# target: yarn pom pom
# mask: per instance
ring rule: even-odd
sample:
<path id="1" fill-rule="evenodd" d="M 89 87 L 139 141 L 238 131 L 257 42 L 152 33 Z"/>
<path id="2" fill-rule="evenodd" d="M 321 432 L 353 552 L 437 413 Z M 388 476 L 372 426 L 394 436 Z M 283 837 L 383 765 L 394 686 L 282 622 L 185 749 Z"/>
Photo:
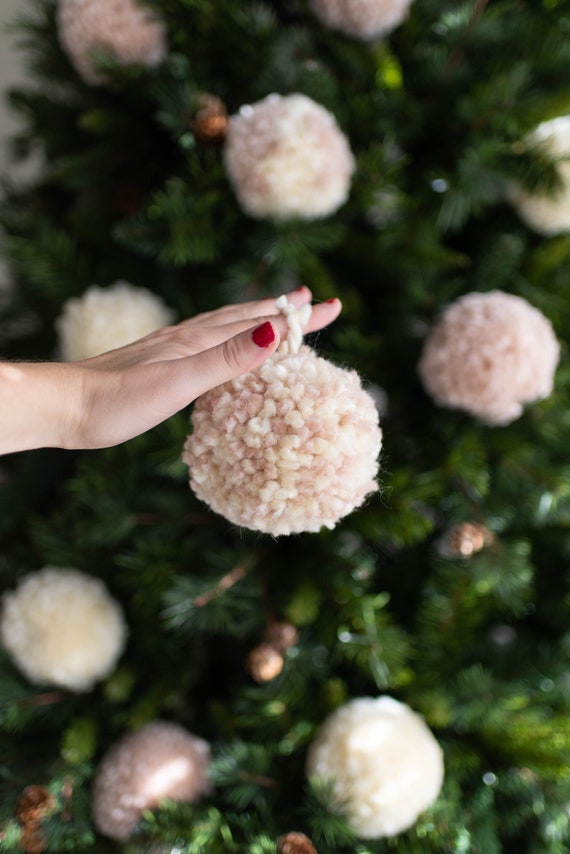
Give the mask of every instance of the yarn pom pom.
<path id="1" fill-rule="evenodd" d="M 28 680 L 35 684 L 48 684 L 79 692 L 88 691 L 99 681 L 111 673 L 124 648 L 127 633 L 122 611 L 100 580 L 73 569 L 47 567 L 23 578 L 15 591 L 4 593 L 0 621 L 0 637 L 3 645 Z"/>
<path id="2" fill-rule="evenodd" d="M 273 535 L 320 531 L 323 526 L 332 529 L 340 519 L 362 504 L 367 495 L 377 490 L 376 476 L 382 436 L 374 401 L 363 389 L 356 372 L 343 369 L 318 356 L 310 348 L 300 345 L 302 334 L 292 329 L 288 340 L 282 343 L 278 351 L 260 367 L 210 391 L 197 400 L 192 415 L 193 430 L 184 445 L 183 460 L 190 468 L 190 486 L 198 497 L 234 524 Z"/>
<path id="3" fill-rule="evenodd" d="M 144 811 L 155 808 L 165 799 L 183 802 L 194 802 L 209 791 L 208 769 L 210 761 L 209 745 L 177 724 L 163 721 L 154 721 L 136 731 L 129 733 L 114 745 L 103 758 L 96 773 L 92 797 L 92 812 L 95 825 L 102 834 L 119 841 L 126 841 L 134 830 Z"/>
<path id="4" fill-rule="evenodd" d="M 371 40 L 386 35 L 402 23 L 407 16 L 412 0 L 310 0 L 311 9 L 324 26 L 363 40 Z"/>
<path id="5" fill-rule="evenodd" d="M 470 293 L 458 299 L 447 308 L 439 322 L 427 337 L 418 367 L 419 373 L 425 388 L 439 405 L 465 410 L 489 425 L 506 425 L 522 414 L 524 404 L 543 398 L 551 392 L 559 355 L 559 346 L 550 321 L 538 310 L 522 298 L 499 291 L 485 293 Z"/>
<path id="6" fill-rule="evenodd" d="M 230 119 L 224 150 L 225 166 L 234 191 L 243 210 L 252 217 L 285 220 L 298 217 L 307 220 L 326 217 L 335 212 L 347 199 L 355 163 L 348 142 L 331 113 L 308 97 L 300 94 L 281 96 L 274 94 L 252 105 L 246 105 Z"/>
<path id="7" fill-rule="evenodd" d="M 541 145 L 552 158 L 561 160 L 556 165 L 560 185 L 554 193 L 529 192 L 518 185 L 511 185 L 508 193 L 509 199 L 523 221 L 532 229 L 541 235 L 548 236 L 570 232 L 570 116 L 562 116 L 540 124 L 528 138 L 528 143 L 532 145 Z"/>
<path id="8" fill-rule="evenodd" d="M 59 39 L 79 75 L 91 86 L 104 82 L 104 77 L 97 69 L 93 53 L 99 51 L 111 54 L 116 61 L 124 65 L 141 65 L 153 67 L 161 63 L 167 52 L 165 25 L 148 8 L 135 0 L 59 0 L 57 10 L 57 20 Z"/>
<path id="9" fill-rule="evenodd" d="M 94 285 L 87 289 L 81 297 L 71 299 L 64 305 L 62 313 L 55 323 L 59 335 L 60 357 L 65 361 L 75 361 L 92 357 L 130 343 L 170 323 L 174 315 L 161 299 L 150 291 L 119 280 L 114 284 L 105 288 Z"/>
<path id="10" fill-rule="evenodd" d="M 309 749 L 306 768 L 307 777 L 331 780 L 337 811 L 343 814 L 359 838 L 370 839 L 393 836 L 411 827 L 421 813 L 434 803 L 438 796 L 444 777 L 443 755 L 441 748 L 422 718 L 408 706 L 387 696 L 376 698 L 356 698 L 333 712 L 324 722 Z"/>

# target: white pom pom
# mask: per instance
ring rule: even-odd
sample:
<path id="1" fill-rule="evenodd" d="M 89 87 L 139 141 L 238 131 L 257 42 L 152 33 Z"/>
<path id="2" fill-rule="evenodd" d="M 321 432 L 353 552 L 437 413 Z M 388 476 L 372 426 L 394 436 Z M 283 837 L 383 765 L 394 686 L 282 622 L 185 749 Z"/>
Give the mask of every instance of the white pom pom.
<path id="1" fill-rule="evenodd" d="M 160 298 L 145 288 L 136 287 L 128 282 L 120 281 L 105 288 L 94 285 L 87 289 L 81 297 L 71 299 L 64 305 L 62 313 L 55 323 L 58 331 L 61 358 L 65 361 L 75 361 L 92 357 L 130 343 L 170 323 L 173 318 L 173 313 Z"/>
<path id="2" fill-rule="evenodd" d="M 563 116 L 540 124 L 528 138 L 529 145 L 542 144 L 553 158 L 561 160 L 556 166 L 561 185 L 554 194 L 530 193 L 518 185 L 512 185 L 508 192 L 509 198 L 522 220 L 531 228 L 541 235 L 548 236 L 570 232 L 570 116 Z"/>
<path id="3" fill-rule="evenodd" d="M 362 839 L 372 839 L 396 835 L 411 827 L 421 813 L 434 803 L 438 796 L 444 777 L 443 755 L 441 748 L 422 718 L 407 706 L 390 697 L 384 696 L 377 698 L 357 698 L 340 707 L 326 719 L 309 749 L 306 770 L 308 778 L 318 777 L 331 780 L 339 811 L 343 813 L 356 834 Z"/>
<path id="4" fill-rule="evenodd" d="M 412 0 L 310 0 L 310 5 L 315 15 L 325 26 L 363 40 L 371 40 L 387 34 L 400 25 L 406 18 Z"/>
<path id="5" fill-rule="evenodd" d="M 0 621 L 0 637 L 3 645 L 28 680 L 35 684 L 49 684 L 78 692 L 89 691 L 94 684 L 111 673 L 124 648 L 127 632 L 121 608 L 109 594 L 103 582 L 77 570 L 47 567 L 25 577 L 15 591 L 4 593 Z"/>
<path id="6" fill-rule="evenodd" d="M 97 771 L 93 788 L 92 811 L 95 825 L 102 834 L 122 842 L 128 839 L 145 810 L 156 808 L 165 799 L 183 802 L 193 802 L 209 791 L 208 768 L 210 761 L 209 744 L 176 724 L 163 721 L 155 721 L 125 736 L 110 749 L 103 759 Z"/>
<path id="7" fill-rule="evenodd" d="M 489 424 L 503 425 L 511 422 L 522 414 L 524 404 L 543 398 L 551 392 L 559 354 L 559 347 L 550 322 L 542 313 L 520 297 L 497 291 L 485 293 L 469 293 L 449 306 L 426 340 L 418 367 L 420 376 L 426 389 L 439 405 L 463 409 Z"/>
<path id="8" fill-rule="evenodd" d="M 110 53 L 114 59 L 124 65 L 140 64 L 151 68 L 160 64 L 166 55 L 167 45 L 164 25 L 149 8 L 135 0 L 59 0 L 57 10 L 57 22 L 60 42 L 80 76 L 89 84 L 100 84 L 104 79 L 98 71 L 92 55 L 94 51 Z"/>
<path id="9" fill-rule="evenodd" d="M 225 165 L 236 195 L 244 211 L 253 217 L 285 220 L 297 217 L 308 220 L 326 217 L 332 214 L 347 200 L 355 164 L 347 139 L 339 128 L 333 115 L 323 107 L 304 95 L 296 94 L 281 96 L 274 94 L 252 105 L 248 105 L 230 119 L 224 151 Z"/>

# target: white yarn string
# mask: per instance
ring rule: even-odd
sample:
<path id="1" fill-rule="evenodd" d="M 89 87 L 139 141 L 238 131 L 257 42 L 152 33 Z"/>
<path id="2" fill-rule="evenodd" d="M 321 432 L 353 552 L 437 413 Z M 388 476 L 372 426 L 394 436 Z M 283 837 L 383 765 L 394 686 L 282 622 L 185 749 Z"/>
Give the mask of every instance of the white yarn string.
<path id="1" fill-rule="evenodd" d="M 298 352 L 303 341 L 304 329 L 308 323 L 313 309 L 309 303 L 300 307 L 296 307 L 288 301 L 286 295 L 282 295 L 277 299 L 275 304 L 280 313 L 286 317 L 289 328 L 287 338 L 282 340 L 278 348 L 278 352 L 285 355 Z"/>

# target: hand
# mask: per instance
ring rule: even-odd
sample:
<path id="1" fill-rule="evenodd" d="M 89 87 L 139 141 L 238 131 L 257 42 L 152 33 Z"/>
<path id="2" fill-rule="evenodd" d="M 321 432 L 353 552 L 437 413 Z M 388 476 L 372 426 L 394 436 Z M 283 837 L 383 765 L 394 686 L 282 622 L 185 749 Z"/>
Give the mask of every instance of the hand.
<path id="1" fill-rule="evenodd" d="M 288 330 L 286 319 L 278 311 L 272 298 L 220 308 L 159 330 L 131 344 L 86 360 L 70 363 L 0 363 L 0 453 L 43 447 L 81 448 L 92 449 L 116 445 L 144 432 L 162 422 L 210 389 L 259 366 L 275 351 Z M 334 321 L 341 309 L 340 300 L 335 299 L 314 306 L 306 332 L 315 331 Z M 311 291 L 304 286 L 287 297 L 298 307 L 311 301 Z"/>

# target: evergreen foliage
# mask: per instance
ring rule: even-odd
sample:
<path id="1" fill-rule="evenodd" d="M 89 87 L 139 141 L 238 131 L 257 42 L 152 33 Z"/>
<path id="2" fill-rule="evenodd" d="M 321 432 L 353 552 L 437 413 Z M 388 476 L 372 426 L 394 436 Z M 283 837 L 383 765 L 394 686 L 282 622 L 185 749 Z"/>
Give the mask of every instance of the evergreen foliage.
<path id="1" fill-rule="evenodd" d="M 544 239 L 527 229 L 505 198 L 513 179 L 531 190 L 556 190 L 556 166 L 545 149 L 521 142 L 539 122 L 570 111 L 570 2 L 566 0 L 415 0 L 407 21 L 380 43 L 363 43 L 320 26 L 304 0 L 154 0 L 168 30 L 170 53 L 158 69 L 125 68 L 103 54 L 97 58 L 109 82 L 89 87 L 77 75 L 59 44 L 53 2 L 29 0 L 13 32 L 28 60 L 29 84 L 10 95 L 22 127 L 12 149 L 16 160 L 38 150 L 44 160 L 39 175 L 22 184 L 5 177 L 0 218 L 15 290 L 0 306 L 0 345 L 4 359 L 51 359 L 56 351 L 55 321 L 66 299 L 122 278 L 155 291 L 182 317 L 231 301 L 279 294 L 305 281 L 319 301 L 338 295 L 345 306 L 340 320 L 313 340 L 322 355 L 358 371 L 372 389 L 385 391 L 381 491 L 334 530 L 276 540 L 234 528 L 200 504 L 190 491 L 180 453 L 188 425 L 187 412 L 119 448 L 89 452 L 39 451 L 2 458 L 0 473 L 0 577 L 3 590 L 45 564 L 74 567 L 102 578 L 125 609 L 130 641 L 117 671 L 88 695 L 31 687 L 3 654 L 0 658 L 0 848 L 8 853 L 26 850 L 16 804 L 28 784 L 47 786 L 56 804 L 41 826 L 47 852 L 150 852 L 272 854 L 277 837 L 294 828 L 309 835 L 320 854 L 562 854 L 570 849 L 570 494 L 569 429 L 570 234 Z M 194 122 L 199 96 L 206 91 L 222 99 L 230 114 L 272 92 L 306 94 L 330 110 L 349 139 L 358 164 L 349 201 L 333 217 L 313 223 L 256 221 L 242 213 L 225 175 L 221 146 L 200 140 Z M 563 349 L 554 393 L 507 427 L 489 428 L 458 412 L 437 408 L 420 387 L 416 366 L 426 330 L 451 300 L 470 291 L 499 289 L 525 297 L 551 319 Z M 439 800 L 409 831 L 391 839 L 360 841 L 331 807 L 331 790 L 303 778 L 306 750 L 325 715 L 352 697 L 389 693 L 421 713 L 445 750 L 446 779 Z M 90 786 L 99 758 L 125 731 L 156 718 L 175 720 L 212 744 L 214 792 L 194 805 L 167 803 L 145 816 L 132 840 L 120 846 L 96 834 L 90 818 Z M 272 618 L 291 621 L 300 633 L 275 680 L 255 684 L 244 664 Z M 447 553 L 441 544 L 455 524 L 474 520 L 492 532 L 492 542 L 470 557 Z"/>

